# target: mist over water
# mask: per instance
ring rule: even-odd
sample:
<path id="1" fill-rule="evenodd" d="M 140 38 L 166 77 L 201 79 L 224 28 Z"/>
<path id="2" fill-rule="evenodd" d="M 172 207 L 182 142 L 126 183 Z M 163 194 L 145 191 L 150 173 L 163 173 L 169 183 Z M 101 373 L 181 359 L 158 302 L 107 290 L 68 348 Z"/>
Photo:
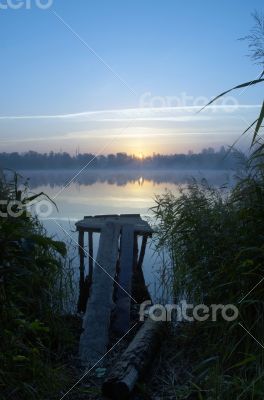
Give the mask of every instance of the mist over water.
<path id="1" fill-rule="evenodd" d="M 61 170 L 25 170 L 20 171 L 21 177 L 30 181 L 30 187 L 34 189 L 40 186 L 48 186 L 52 188 L 57 186 L 62 187 L 71 181 L 76 184 L 82 186 L 93 185 L 97 183 L 105 183 L 109 185 L 125 186 L 132 183 L 141 186 L 148 183 L 152 183 L 154 188 L 157 185 L 173 184 L 174 185 L 186 184 L 193 179 L 201 180 L 206 179 L 209 184 L 220 186 L 224 184 L 231 185 L 232 183 L 234 172 L 227 170 L 216 170 L 202 169 L 198 170 L 160 169 L 144 169 L 140 170 L 126 169 L 102 169 L 94 170 L 88 169 L 84 171 L 60 169 Z"/>
<path id="2" fill-rule="evenodd" d="M 70 256 L 74 259 L 73 264 L 76 271 L 76 294 L 78 290 L 78 257 L 77 244 L 78 236 L 75 230 L 75 222 L 88 215 L 109 214 L 141 214 L 142 218 L 154 223 L 151 207 L 155 206 L 155 196 L 163 194 L 166 189 L 177 195 L 181 189 L 185 187 L 195 178 L 198 182 L 205 178 L 211 186 L 230 188 L 234 182 L 233 171 L 220 171 L 208 170 L 204 171 L 154 170 L 134 170 L 118 170 L 87 170 L 76 176 L 79 171 L 62 170 L 50 171 L 20 171 L 20 183 L 28 178 L 29 190 L 33 193 L 44 192 L 57 203 L 58 211 L 54 207 L 51 215 L 42 219 L 44 226 L 50 235 L 54 235 L 57 240 L 63 240 L 71 244 Z M 146 281 L 153 296 L 158 298 L 160 294 L 158 276 L 155 272 L 161 268 L 164 261 L 161 256 L 155 253 L 155 245 L 153 241 L 149 240 L 143 266 Z M 94 235 L 95 259 L 98 247 L 99 235 Z M 86 249 L 89 244 L 85 243 Z"/>

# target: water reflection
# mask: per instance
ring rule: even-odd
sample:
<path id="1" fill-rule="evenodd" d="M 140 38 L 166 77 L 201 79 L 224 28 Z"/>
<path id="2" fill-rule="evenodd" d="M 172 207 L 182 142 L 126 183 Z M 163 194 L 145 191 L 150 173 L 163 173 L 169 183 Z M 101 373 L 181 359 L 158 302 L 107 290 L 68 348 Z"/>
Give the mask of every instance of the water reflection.
<path id="1" fill-rule="evenodd" d="M 77 235 L 75 231 L 75 221 L 82 219 L 85 215 L 108 214 L 124 214 L 128 213 L 141 214 L 142 218 L 154 222 L 151 209 L 155 204 L 155 196 L 164 193 L 165 189 L 169 189 L 175 194 L 179 193 L 179 185 L 184 186 L 193 176 L 199 180 L 206 178 L 210 184 L 219 186 L 232 184 L 232 173 L 225 171 L 181 171 L 165 170 L 155 171 L 151 170 L 143 171 L 128 171 L 112 170 L 86 171 L 73 179 L 77 172 L 66 170 L 56 171 L 22 171 L 23 178 L 30 178 L 29 187 L 34 192 L 45 192 L 50 198 L 54 198 L 59 211 L 54 207 L 51 215 L 42 221 L 49 234 L 60 240 L 69 241 L 69 236 L 75 240 L 71 242 L 69 257 L 73 258 L 73 254 L 78 254 L 76 247 Z M 158 271 L 164 266 L 164 255 L 161 259 L 154 251 L 155 245 L 148 243 L 144 263 L 144 272 L 146 281 L 153 296 L 157 296 L 161 291 Z M 74 267 L 78 277 L 78 256 L 74 260 Z M 95 242 L 95 250 L 98 245 L 98 237 Z M 78 283 L 76 279 L 76 294 L 78 290 Z"/>
<path id="2" fill-rule="evenodd" d="M 193 177 L 199 180 L 206 178 L 210 184 L 218 186 L 225 184 L 229 185 L 232 184 L 232 172 L 228 171 L 216 171 L 212 170 L 196 171 L 192 170 L 188 171 L 174 170 L 150 170 L 138 171 L 128 170 L 124 171 L 116 170 L 87 170 L 77 176 L 74 180 L 75 184 L 89 186 L 94 185 L 97 183 L 105 183 L 109 185 L 125 186 L 128 184 L 136 184 L 143 187 L 146 182 L 151 182 L 153 186 L 163 184 L 172 184 L 177 185 L 187 183 Z M 40 186 L 48 186 L 53 187 L 66 185 L 79 171 L 60 170 L 56 171 L 28 171 L 21 171 L 20 174 L 25 178 L 30 178 L 30 187 L 33 189 Z"/>

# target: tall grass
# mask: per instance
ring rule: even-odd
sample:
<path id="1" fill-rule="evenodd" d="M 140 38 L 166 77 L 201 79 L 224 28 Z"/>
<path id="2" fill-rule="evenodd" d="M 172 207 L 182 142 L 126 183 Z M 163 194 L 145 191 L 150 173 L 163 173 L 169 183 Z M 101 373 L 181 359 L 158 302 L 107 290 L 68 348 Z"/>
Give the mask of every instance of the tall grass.
<path id="1" fill-rule="evenodd" d="M 252 138 L 249 158 L 245 164 L 243 173 L 238 179 L 236 184 L 230 192 L 211 187 L 204 181 L 200 183 L 193 181 L 186 190 L 182 190 L 179 198 L 169 192 L 157 197 L 154 212 L 159 223 L 158 246 L 169 251 L 172 269 L 171 290 L 176 301 L 185 296 L 192 303 L 203 303 L 209 306 L 213 304 L 235 304 L 239 309 L 239 318 L 231 323 L 219 318 L 217 322 L 207 321 L 183 326 L 178 339 L 181 344 L 181 356 L 189 360 L 188 371 L 180 382 L 176 382 L 177 399 L 218 399 L 231 400 L 264 399 L 264 391 L 264 273 L 264 142 L 262 134 L 264 115 L 264 105 L 262 105 L 259 116 L 245 132 L 252 130 Z M 255 16 L 257 26 L 249 38 L 254 58 L 263 66 L 264 17 Z M 232 90 L 263 83 L 264 71 L 258 79 L 236 86 Z M 229 90 L 216 97 L 216 99 L 231 91 Z"/>
<path id="2" fill-rule="evenodd" d="M 19 206 L 16 210 L 19 215 L 0 217 L 0 373 L 0 399 L 52 399 L 54 393 L 58 393 L 67 377 L 63 368 L 65 357 L 72 344 L 72 335 L 63 315 L 63 299 L 65 292 L 65 284 L 58 284 L 63 278 L 63 269 L 66 262 L 66 249 L 64 243 L 55 241 L 47 235 L 39 220 L 25 211 L 21 215 Z M 31 201 L 26 192 L 18 190 L 16 174 L 12 181 L 7 182 L 2 174 L 0 182 L 0 199 L 9 202 L 20 199 L 24 205 Z M 6 211 L 6 206 L 2 205 L 1 211 Z"/>
<path id="3" fill-rule="evenodd" d="M 247 164 L 248 176 L 240 179 L 235 187 L 228 194 L 225 190 L 212 188 L 205 181 L 200 184 L 194 181 L 178 198 L 169 192 L 157 197 L 154 211 L 159 222 L 159 246 L 169 248 L 173 269 L 172 290 L 175 300 L 181 300 L 184 295 L 190 302 L 196 304 L 235 304 L 239 309 L 239 319 L 229 323 L 221 319 L 216 322 L 195 322 L 191 330 L 188 325 L 185 332 L 185 346 L 191 346 L 193 354 L 193 376 L 188 381 L 189 395 L 195 393 L 202 399 L 264 399 L 263 367 L 264 355 L 263 348 L 242 327 L 246 328 L 261 344 L 264 336 L 264 284 L 263 280 L 264 250 L 263 234 L 264 218 L 264 172 L 262 164 L 252 165 L 252 158 Z"/>

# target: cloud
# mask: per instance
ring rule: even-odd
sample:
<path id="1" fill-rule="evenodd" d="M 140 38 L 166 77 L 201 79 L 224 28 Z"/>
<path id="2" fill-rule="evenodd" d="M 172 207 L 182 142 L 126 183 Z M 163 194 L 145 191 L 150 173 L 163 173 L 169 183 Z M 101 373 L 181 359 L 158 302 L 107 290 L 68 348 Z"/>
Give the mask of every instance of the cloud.
<path id="1" fill-rule="evenodd" d="M 163 128 L 152 128 L 151 130 L 147 127 L 130 127 L 124 130 L 116 129 L 104 129 L 81 131 L 74 131 L 59 135 L 53 135 L 48 137 L 48 141 L 62 141 L 91 140 L 95 141 L 99 139 L 102 140 L 120 139 L 118 140 L 137 139 L 141 139 L 158 138 L 162 139 L 177 137 L 182 137 L 192 135 L 221 135 L 233 133 L 236 134 L 237 130 L 228 129 L 228 131 L 223 129 L 211 130 L 206 129 L 202 130 L 189 131 L 177 130 L 172 128 L 164 130 Z M 7 137 L 1 139 L 1 144 L 21 143 L 34 142 L 47 142 L 47 135 L 36 137 L 37 136 L 19 137 L 21 138 L 15 137 L 11 138 L 7 136 Z"/>
<path id="2" fill-rule="evenodd" d="M 211 119 L 214 114 L 232 113 L 240 110 L 260 108 L 261 105 L 213 105 L 209 106 L 200 113 L 197 112 L 202 108 L 199 106 L 183 106 L 175 107 L 153 108 L 140 108 L 105 110 L 89 111 L 85 112 L 64 114 L 52 115 L 27 115 L 5 116 L 0 116 L 0 121 L 31 120 L 76 120 L 96 122 L 108 122 L 137 121 L 183 121 L 206 120 Z"/>
<path id="3" fill-rule="evenodd" d="M 9 151 L 24 151 L 30 148 L 40 151 L 46 151 L 62 148 L 70 152 L 80 145 L 81 151 L 96 152 L 105 145 L 111 146 L 112 152 L 120 151 L 137 152 L 144 150 L 144 153 L 149 154 L 153 151 L 157 152 L 161 151 L 168 152 L 200 147 L 219 143 L 227 145 L 232 143 L 250 124 L 256 118 L 260 105 L 224 106 L 217 105 L 211 106 L 199 113 L 200 106 L 157 108 L 139 108 L 129 109 L 92 111 L 81 113 L 56 115 L 20 116 L 0 116 L 1 145 Z"/>

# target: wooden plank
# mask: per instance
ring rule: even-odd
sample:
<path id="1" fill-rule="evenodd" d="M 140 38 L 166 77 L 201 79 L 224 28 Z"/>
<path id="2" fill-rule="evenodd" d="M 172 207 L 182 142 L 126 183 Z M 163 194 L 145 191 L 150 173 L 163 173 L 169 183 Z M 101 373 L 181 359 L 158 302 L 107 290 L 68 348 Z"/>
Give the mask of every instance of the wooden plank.
<path id="1" fill-rule="evenodd" d="M 115 214 L 106 214 L 108 215 L 101 214 L 103 215 L 85 216 L 84 219 L 99 219 L 116 218 L 120 219 L 125 218 L 123 219 L 131 218 L 143 221 L 140 214 L 119 214 L 121 215 Z"/>
<path id="2" fill-rule="evenodd" d="M 117 287 L 115 320 L 113 326 L 114 331 L 121 335 L 126 333 L 130 326 L 130 321 L 131 291 L 133 270 L 134 250 L 134 224 L 126 224 L 122 226 L 121 238 L 120 261 L 120 271 L 118 279 L 119 286 Z"/>
<path id="3" fill-rule="evenodd" d="M 76 225 L 77 229 L 80 230 L 96 232 L 100 232 L 102 228 L 106 222 L 114 222 L 119 223 L 123 225 L 127 223 L 133 223 L 135 226 L 135 231 L 139 234 L 147 234 L 152 235 L 153 231 L 149 224 L 146 221 L 142 220 L 140 216 L 136 214 L 130 214 L 132 215 L 127 214 L 127 215 L 100 216 L 85 218 L 82 220 L 77 222 Z"/>
<path id="4" fill-rule="evenodd" d="M 96 215 L 92 217 L 95 218 L 112 218 L 115 217 L 113 218 L 118 217 L 120 216 L 117 214 L 109 214 L 107 215 Z"/>
<path id="5" fill-rule="evenodd" d="M 95 228 L 91 227 L 77 227 L 77 231 L 90 232 L 97 233 L 101 233 L 102 229 L 102 228 L 104 224 L 99 227 L 97 226 L 93 227 Z M 139 227 L 135 226 L 135 233 L 140 236 L 148 235 L 148 237 L 152 237 L 154 231 L 151 229 L 145 230 L 147 229 L 139 229 Z"/>
<path id="6" fill-rule="evenodd" d="M 82 364 L 86 366 L 91 365 L 98 361 L 106 353 L 109 336 L 110 317 L 113 306 L 113 290 L 114 278 L 116 270 L 116 264 L 118 252 L 118 241 L 120 233 L 120 225 L 113 223 L 106 223 L 102 230 L 100 239 L 96 265 L 93 276 L 93 284 L 91 288 L 91 295 L 88 302 L 86 311 L 83 322 L 83 332 L 80 339 L 79 353 Z"/>
<path id="7" fill-rule="evenodd" d="M 149 224 L 145 221 L 141 220 L 137 218 L 123 217 L 109 217 L 107 218 L 87 218 L 80 221 L 75 224 L 78 226 L 88 226 L 86 227 L 93 226 L 91 227 L 97 226 L 99 227 L 106 222 L 116 222 L 121 224 L 130 223 L 137 225 L 142 228 L 150 228 Z"/>
<path id="8" fill-rule="evenodd" d="M 140 214 L 120 214 L 120 217 L 123 217 L 136 218 L 134 217 L 139 218 L 141 219 L 141 218 Z"/>

